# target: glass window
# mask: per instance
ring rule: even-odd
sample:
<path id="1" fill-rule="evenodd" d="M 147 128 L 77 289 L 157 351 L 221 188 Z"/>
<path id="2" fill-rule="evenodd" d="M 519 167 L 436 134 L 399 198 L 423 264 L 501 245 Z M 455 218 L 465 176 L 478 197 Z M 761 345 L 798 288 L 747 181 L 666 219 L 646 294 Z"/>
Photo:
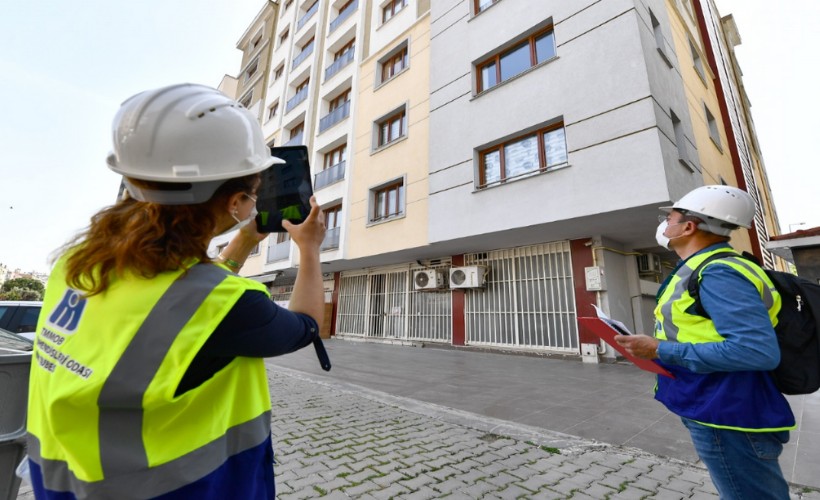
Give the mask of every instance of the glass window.
<path id="1" fill-rule="evenodd" d="M 493 62 L 483 67 L 481 71 L 481 89 L 487 89 L 494 86 L 498 83 L 497 79 L 496 68 L 496 64 Z"/>
<path id="2" fill-rule="evenodd" d="M 500 174 L 501 168 L 500 153 L 499 149 L 485 154 L 484 155 L 484 184 L 491 184 L 500 181 Z"/>
<path id="3" fill-rule="evenodd" d="M 567 156 L 565 134 L 565 129 L 562 127 L 557 129 L 545 132 L 543 137 L 544 143 L 546 160 L 548 168 L 558 165 L 567 163 L 568 159 Z"/>
<path id="4" fill-rule="evenodd" d="M 530 51 L 529 44 L 525 42 L 512 50 L 501 56 L 500 60 L 501 76 L 502 81 L 506 80 L 522 72 L 531 66 L 530 61 Z"/>
<path id="5" fill-rule="evenodd" d="M 539 169 L 538 141 L 536 136 L 530 136 L 504 146 L 505 174 L 506 178 L 522 175 Z"/>
<path id="6" fill-rule="evenodd" d="M 536 55 L 537 63 L 541 63 L 555 57 L 554 35 L 552 31 L 550 31 L 535 39 Z"/>

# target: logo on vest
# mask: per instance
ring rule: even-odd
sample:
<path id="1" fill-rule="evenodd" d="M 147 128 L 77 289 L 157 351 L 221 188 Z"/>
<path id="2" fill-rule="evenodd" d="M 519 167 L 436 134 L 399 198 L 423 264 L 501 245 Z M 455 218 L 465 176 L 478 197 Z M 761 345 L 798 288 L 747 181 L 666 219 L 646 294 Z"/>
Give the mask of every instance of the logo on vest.
<path id="1" fill-rule="evenodd" d="M 87 300 L 78 291 L 68 288 L 62 299 L 49 316 L 48 323 L 67 334 L 74 333 L 80 320 Z"/>

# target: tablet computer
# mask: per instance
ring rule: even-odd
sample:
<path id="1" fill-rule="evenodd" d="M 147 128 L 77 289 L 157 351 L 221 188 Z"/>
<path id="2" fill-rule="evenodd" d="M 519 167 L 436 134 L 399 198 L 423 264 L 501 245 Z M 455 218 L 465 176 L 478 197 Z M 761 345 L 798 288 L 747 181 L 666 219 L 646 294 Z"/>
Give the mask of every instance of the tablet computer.
<path id="1" fill-rule="evenodd" d="M 287 231 L 281 226 L 284 219 L 296 224 L 303 222 L 311 211 L 310 200 L 313 193 L 311 171 L 308 158 L 308 151 L 306 145 L 294 146 L 271 147 L 272 155 L 285 161 L 285 163 L 274 165 L 262 172 L 262 181 L 257 193 L 257 207 L 258 213 L 256 217 L 257 228 L 260 233 Z"/>

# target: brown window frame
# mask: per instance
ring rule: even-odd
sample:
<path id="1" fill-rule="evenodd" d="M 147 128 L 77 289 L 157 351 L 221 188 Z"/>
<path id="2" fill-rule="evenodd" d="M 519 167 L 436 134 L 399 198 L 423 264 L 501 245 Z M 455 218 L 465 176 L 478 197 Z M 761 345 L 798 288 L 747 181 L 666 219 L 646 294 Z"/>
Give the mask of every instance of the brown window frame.
<path id="1" fill-rule="evenodd" d="M 298 85 L 295 89 L 294 95 L 299 93 L 309 85 L 310 78 L 308 76 L 303 82 Z"/>
<path id="2" fill-rule="evenodd" d="M 351 89 L 349 88 L 338 96 L 330 101 L 329 102 L 329 112 L 333 111 L 339 107 L 350 101 Z"/>
<path id="3" fill-rule="evenodd" d="M 329 151 L 324 154 L 323 163 L 323 170 L 326 170 L 336 166 L 343 161 L 346 161 L 347 147 L 347 143 L 345 143 L 340 146 Z M 338 155 L 339 160 L 334 163 L 331 163 L 335 155 Z"/>
<path id="4" fill-rule="evenodd" d="M 334 62 L 344 56 L 347 51 L 354 48 L 356 40 L 355 37 L 352 40 L 343 46 L 337 51 L 334 54 Z"/>
<path id="5" fill-rule="evenodd" d="M 332 226 L 326 223 L 326 229 L 332 229 L 340 227 L 340 217 L 342 210 L 342 204 L 340 204 L 333 206 L 323 210 L 325 217 L 325 221 L 330 221 L 330 214 L 334 212 L 335 218 L 332 220 L 336 223 Z"/>
<path id="6" fill-rule="evenodd" d="M 283 64 L 279 66 L 279 67 L 275 69 L 274 74 L 274 81 L 275 81 L 282 77 L 284 72 L 284 64 Z"/>
<path id="7" fill-rule="evenodd" d="M 490 5 L 486 7 L 483 10 L 480 6 L 481 0 L 474 0 L 474 14 L 478 14 L 478 13 L 482 12 L 496 3 L 501 0 L 492 0 Z"/>
<path id="8" fill-rule="evenodd" d="M 386 23 L 391 19 L 398 13 L 408 6 L 408 0 L 392 0 L 382 8 L 382 24 Z M 397 9 L 395 8 L 397 5 L 401 6 Z M 388 18 L 388 12 L 390 13 Z"/>
<path id="9" fill-rule="evenodd" d="M 273 105 L 269 106 L 268 111 L 268 120 L 272 119 L 276 116 L 278 112 L 279 103 L 278 101 L 273 104 Z"/>
<path id="10" fill-rule="evenodd" d="M 304 133 L 304 121 L 303 121 L 298 124 L 292 128 L 290 130 L 290 135 L 289 139 L 292 139 L 299 135 L 299 134 Z"/>
<path id="11" fill-rule="evenodd" d="M 525 134 L 514 137 L 479 152 L 479 166 L 478 170 L 479 176 L 479 189 L 487 187 L 485 161 L 486 155 L 499 152 L 499 180 L 493 182 L 492 185 L 501 184 L 507 182 L 505 163 L 505 146 L 515 143 L 529 137 L 535 137 L 537 141 L 538 154 L 539 160 L 539 168 L 532 170 L 532 173 L 541 172 L 545 172 L 556 166 L 547 166 L 547 155 L 544 140 L 544 134 L 559 129 L 564 129 L 566 134 L 564 122 L 560 122 L 555 124 L 532 131 Z"/>
<path id="12" fill-rule="evenodd" d="M 377 123 L 378 131 L 378 136 L 377 147 L 380 148 L 388 145 L 407 135 L 407 130 L 408 126 L 406 109 L 403 108 L 399 111 L 388 116 Z M 395 137 L 392 137 L 392 124 L 398 121 L 399 123 L 399 135 Z M 384 126 L 387 125 L 387 135 L 383 134 Z"/>
<path id="13" fill-rule="evenodd" d="M 399 74 L 409 67 L 409 54 L 408 47 L 406 44 L 395 53 L 380 63 L 381 67 L 381 83 L 385 83 Z M 394 70 L 394 67 L 397 62 L 401 62 L 401 66 L 398 70 Z"/>
<path id="14" fill-rule="evenodd" d="M 476 88 L 479 93 L 499 85 L 505 80 L 501 80 L 501 59 L 519 48 L 525 43 L 529 44 L 530 64 L 529 69 L 541 63 L 537 63 L 536 40 L 542 36 L 552 32 L 554 41 L 554 26 L 550 25 L 545 28 L 534 33 L 533 34 L 515 41 L 509 48 L 490 57 L 476 64 Z M 483 88 L 482 79 L 482 72 L 484 68 L 495 64 L 496 83 L 486 89 Z"/>
<path id="15" fill-rule="evenodd" d="M 401 179 L 379 188 L 373 190 L 373 208 L 371 214 L 371 222 L 376 222 L 395 217 L 404 213 L 403 207 L 400 206 L 402 197 L 401 192 L 404 188 L 404 180 Z M 390 208 L 386 202 L 385 205 L 385 213 L 382 214 L 378 213 L 378 198 L 381 193 L 385 193 L 385 199 L 389 201 L 389 192 L 396 190 L 396 201 L 395 212 L 390 212 Z"/>
<path id="16" fill-rule="evenodd" d="M 288 38 L 289 36 L 289 27 L 285 27 L 287 28 L 279 35 L 279 46 L 281 47 Z"/>

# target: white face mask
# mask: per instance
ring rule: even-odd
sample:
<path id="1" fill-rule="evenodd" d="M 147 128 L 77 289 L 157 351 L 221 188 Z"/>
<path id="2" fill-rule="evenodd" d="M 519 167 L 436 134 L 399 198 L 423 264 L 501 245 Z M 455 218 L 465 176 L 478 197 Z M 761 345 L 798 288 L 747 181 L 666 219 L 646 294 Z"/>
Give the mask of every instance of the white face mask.
<path id="1" fill-rule="evenodd" d="M 668 221 L 664 220 L 665 221 L 661 221 L 656 230 L 656 240 L 659 245 L 664 248 L 670 251 L 669 244 L 672 239 L 680 238 L 682 235 L 672 237 L 668 237 L 664 234 L 669 225 Z M 680 222 L 671 224 L 674 225 L 685 224 L 685 222 Z"/>
<path id="2" fill-rule="evenodd" d="M 664 234 L 668 226 L 668 222 L 664 220 L 658 226 L 656 230 L 656 240 L 659 245 L 665 249 L 669 250 L 668 246 L 671 239 Z"/>

